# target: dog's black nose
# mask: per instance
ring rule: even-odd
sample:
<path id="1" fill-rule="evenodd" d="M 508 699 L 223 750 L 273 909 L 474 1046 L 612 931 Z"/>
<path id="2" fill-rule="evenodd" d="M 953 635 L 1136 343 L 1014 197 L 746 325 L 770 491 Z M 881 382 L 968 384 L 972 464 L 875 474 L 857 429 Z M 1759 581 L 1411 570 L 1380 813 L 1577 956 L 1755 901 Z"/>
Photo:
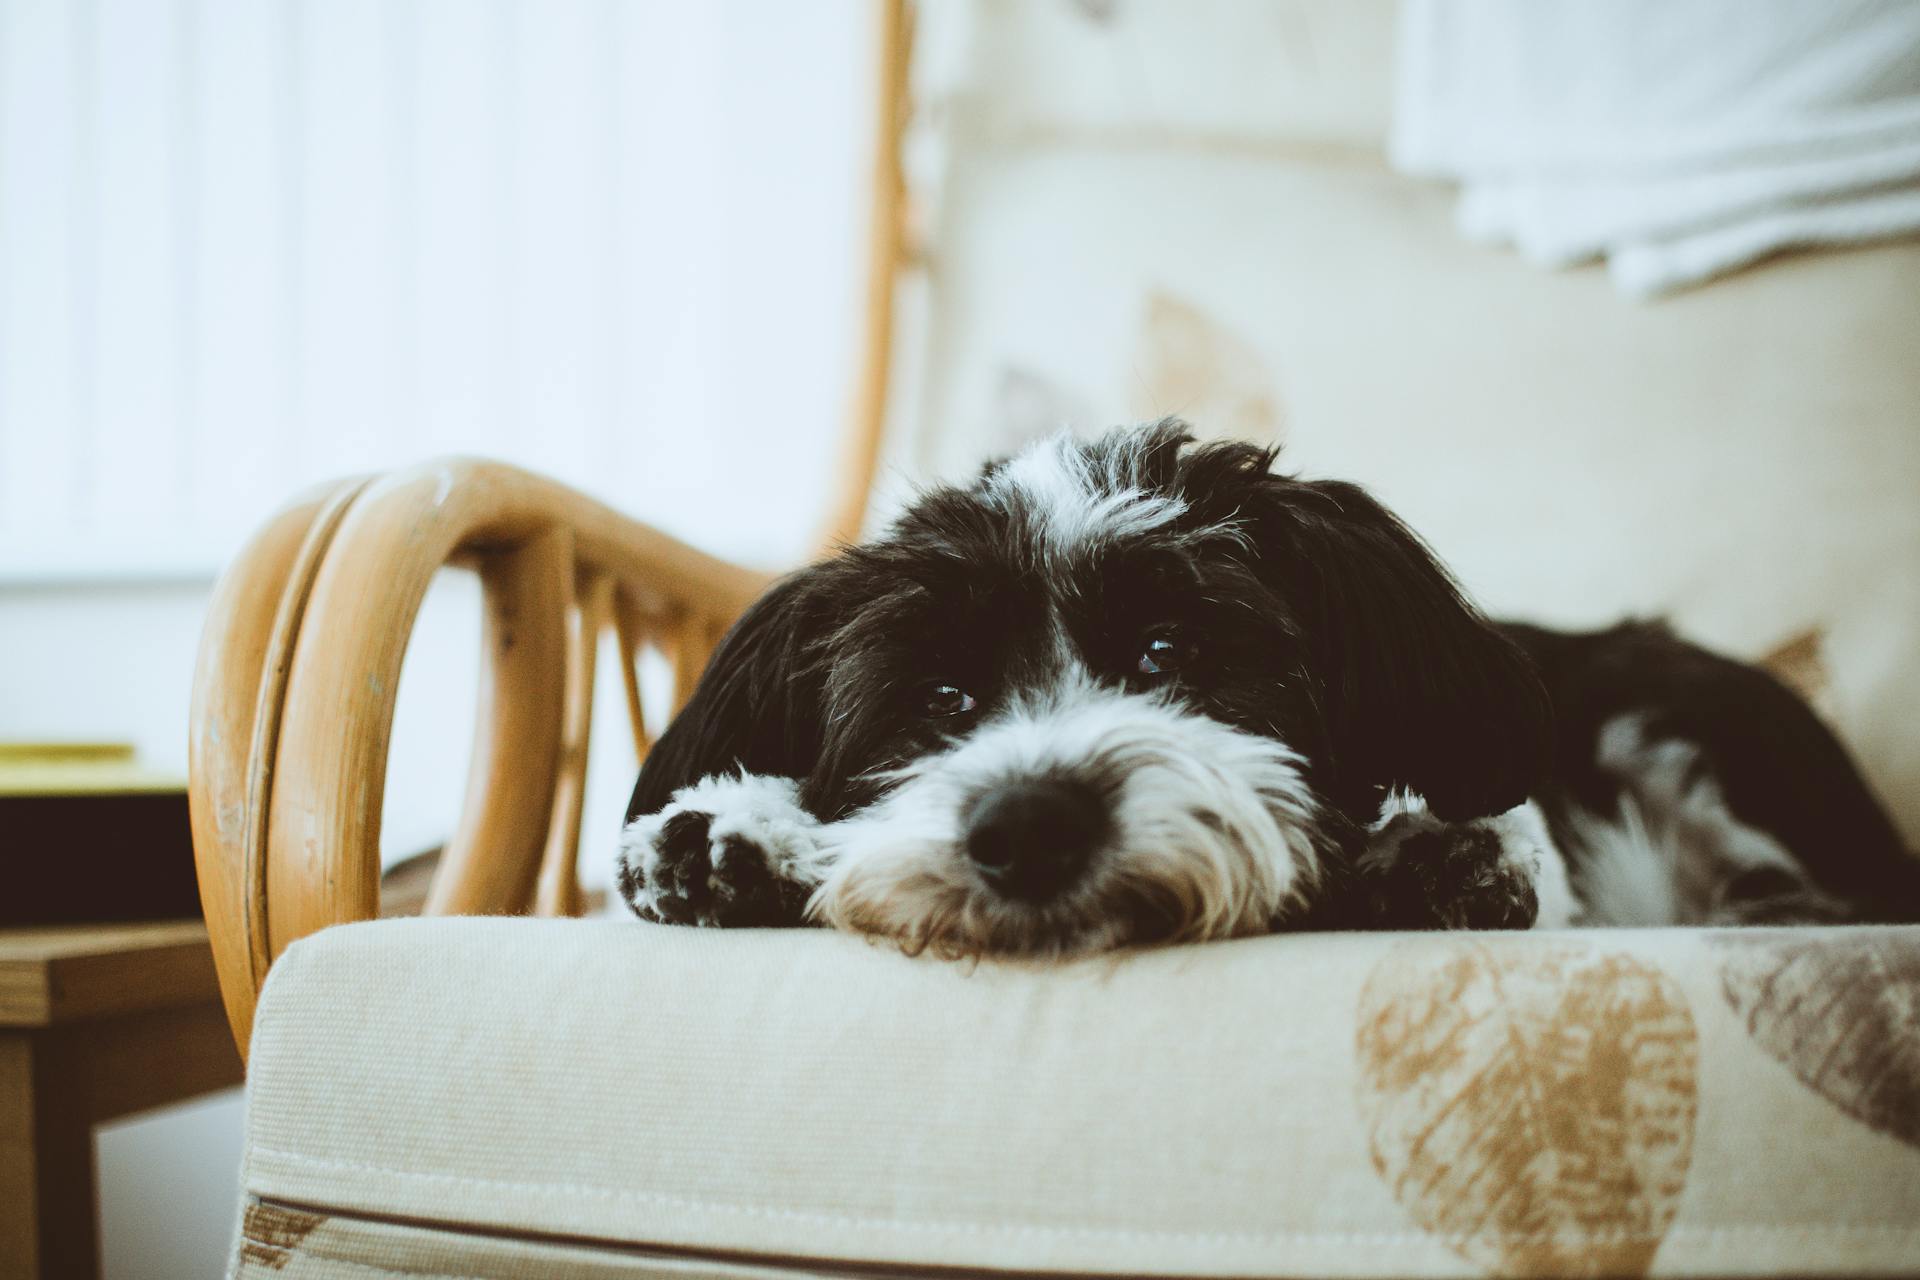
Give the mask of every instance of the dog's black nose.
<path id="1" fill-rule="evenodd" d="M 1068 778 L 1041 777 L 1017 779 L 989 792 L 975 804 L 967 820 L 965 843 L 968 855 L 995 889 L 1007 897 L 1037 903 L 1055 895 L 1079 877 L 1110 829 L 1106 803 L 1094 788 Z"/>

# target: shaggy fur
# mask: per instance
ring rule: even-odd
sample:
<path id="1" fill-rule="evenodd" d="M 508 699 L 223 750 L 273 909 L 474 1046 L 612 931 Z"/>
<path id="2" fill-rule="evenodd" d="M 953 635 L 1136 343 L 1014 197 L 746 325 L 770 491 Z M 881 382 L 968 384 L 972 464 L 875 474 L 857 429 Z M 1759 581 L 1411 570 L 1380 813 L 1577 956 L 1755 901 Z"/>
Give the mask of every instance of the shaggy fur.
<path id="1" fill-rule="evenodd" d="M 985 468 L 973 485 L 930 490 L 886 534 L 782 580 L 741 619 L 640 773 L 621 846 L 620 891 L 645 918 L 703 925 L 831 924 L 946 954 L 1056 954 L 1301 927 L 1423 928 L 1920 917 L 1920 872 L 1835 739 L 1795 697 L 1769 678 L 1640 623 L 1584 636 L 1488 622 L 1413 534 L 1360 487 L 1275 474 L 1273 452 L 1244 444 L 1198 444 L 1171 420 L 1084 443 L 1063 435 Z"/>

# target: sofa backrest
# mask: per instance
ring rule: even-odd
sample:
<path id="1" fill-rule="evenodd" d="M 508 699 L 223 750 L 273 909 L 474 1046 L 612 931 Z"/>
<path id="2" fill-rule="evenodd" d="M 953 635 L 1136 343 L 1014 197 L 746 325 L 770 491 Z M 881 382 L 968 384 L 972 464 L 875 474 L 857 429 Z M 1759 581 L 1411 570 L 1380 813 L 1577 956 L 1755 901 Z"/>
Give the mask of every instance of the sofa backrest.
<path id="1" fill-rule="evenodd" d="M 1288 468 L 1363 481 L 1421 531 L 1490 612 L 1578 627 L 1630 615 L 1667 615 L 1688 635 L 1744 658 L 1764 658 L 1815 695 L 1918 847 L 1920 840 L 1920 419 L 1920 244 L 1791 256 L 1664 302 L 1625 302 L 1595 268 L 1550 274 L 1456 236 L 1449 190 L 1392 173 L 1385 160 L 1395 7 L 1385 0 L 1257 6 L 1229 3 L 923 5 L 908 165 L 923 269 L 907 285 L 895 402 L 897 472 L 916 477 L 964 475 L 981 457 L 1066 422 L 1083 430 L 1176 412 L 1208 433 L 1275 437 Z"/>

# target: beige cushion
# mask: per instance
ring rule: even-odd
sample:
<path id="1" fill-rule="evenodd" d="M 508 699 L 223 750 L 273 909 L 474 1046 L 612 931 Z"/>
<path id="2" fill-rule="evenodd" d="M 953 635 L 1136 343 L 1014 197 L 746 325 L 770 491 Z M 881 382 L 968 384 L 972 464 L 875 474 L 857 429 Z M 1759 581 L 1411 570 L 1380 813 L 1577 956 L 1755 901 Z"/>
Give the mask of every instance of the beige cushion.
<path id="1" fill-rule="evenodd" d="M 297 944 L 271 972 L 252 1043 L 245 1192 L 254 1205 L 239 1274 L 365 1274 L 348 1266 L 453 1270 L 464 1275 L 679 1274 L 665 1264 L 835 1266 L 857 1262 L 1105 1273 L 1427 1276 L 1579 1270 L 1596 1258 L 1620 1274 L 1917 1273 L 1920 1259 L 1920 928 L 1733 934 L 1682 930 L 1515 935 L 1327 935 L 1267 938 L 1039 969 L 912 960 L 848 937 L 811 931 L 714 933 L 610 921 L 434 920 L 350 925 Z"/>

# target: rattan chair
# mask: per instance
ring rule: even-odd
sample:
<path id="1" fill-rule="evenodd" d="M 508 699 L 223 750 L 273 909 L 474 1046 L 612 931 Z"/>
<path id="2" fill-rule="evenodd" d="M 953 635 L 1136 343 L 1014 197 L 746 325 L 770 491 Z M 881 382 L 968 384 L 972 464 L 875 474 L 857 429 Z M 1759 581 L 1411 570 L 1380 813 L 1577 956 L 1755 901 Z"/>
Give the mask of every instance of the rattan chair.
<path id="1" fill-rule="evenodd" d="M 637 754 L 648 748 L 635 654 L 663 650 L 681 703 L 721 634 L 770 577 L 708 556 L 566 488 L 499 463 L 454 460 L 336 484 L 296 500 L 249 542 L 218 587 L 200 656 L 193 711 L 192 803 L 203 899 L 235 1035 L 249 1055 L 249 1119 L 235 1275 L 539 1277 L 1058 1274 L 1297 1276 L 1920 1274 L 1920 928 L 1277 936 L 1041 967 L 912 959 L 829 930 L 709 930 L 555 917 L 578 911 L 575 851 L 597 638 L 615 630 Z M 1267 93 L 1274 16 L 1263 6 L 928 5 L 923 24 L 975 13 L 993 29 L 976 52 L 996 84 L 946 98 L 946 121 L 1001 129 L 968 209 L 950 191 L 925 277 L 971 292 L 953 314 L 997 337 L 966 343 L 923 401 L 929 437 L 964 425 L 997 374 L 1102 379 L 1076 317 L 1090 296 L 1175 319 L 1168 386 L 1242 380 L 1220 415 L 1237 429 L 1276 425 L 1332 465 L 1378 462 L 1423 507 L 1409 513 L 1460 566 L 1510 570 L 1535 601 L 1666 581 L 1723 606 L 1721 628 L 1754 641 L 1842 613 L 1853 635 L 1898 634 L 1919 525 L 1887 496 L 1888 457 L 1910 459 L 1919 247 L 1803 263 L 1658 314 L 1626 312 L 1588 281 L 1529 275 L 1454 243 L 1434 195 L 1351 143 L 1382 119 L 1359 86 L 1384 84 L 1392 6 L 1328 0 L 1294 7 L 1322 96 Z M 1456 500 L 1463 459 L 1536 466 L 1548 479 L 1618 458 L 1631 425 L 1643 461 L 1673 452 L 1662 431 L 1731 402 L 1782 489 L 1808 469 L 1794 444 L 1817 429 L 1867 515 L 1785 535 L 1759 484 L 1714 496 L 1747 535 L 1832 552 L 1821 580 L 1728 588 L 1733 539 L 1568 567 L 1598 537 L 1560 510 Z M 418 919 L 378 921 L 381 794 L 403 650 L 431 577 L 448 564 L 481 576 L 485 657 L 477 746 L 463 814 Z M 884 3 L 865 352 L 824 544 L 859 531 L 879 450 L 897 279 L 906 282 L 900 150 L 908 44 L 903 5 Z M 1087 106 L 1181 40 L 1240 94 L 1199 83 L 1149 119 L 1123 94 L 1120 125 Z M 1245 343 L 1212 342 L 1161 289 L 1163 269 L 1257 317 L 1290 377 L 1283 402 Z M 1890 761 L 1912 731 L 1878 715 L 1844 725 Z M 1061 252 L 1079 219 L 1108 219 L 1112 254 Z M 1025 269 L 1043 253 L 1075 287 L 1037 298 Z M 1776 360 L 1756 380 L 1753 351 L 1782 335 L 1812 375 Z M 1545 436 L 1540 404 L 1609 422 Z M 1026 73 L 1043 55 L 1076 72 L 1059 95 Z M 1257 128 L 1221 133 L 1219 110 L 1252 102 Z M 1823 589 L 1844 567 L 1872 588 L 1837 601 Z M 1874 648 L 1869 674 L 1898 690 L 1900 663 Z M 999 234 L 954 233 L 982 209 Z M 1475 555 L 1521 537 L 1527 556 Z M 1459 324 L 1463 297 L 1494 319 Z M 1833 415 L 1835 385 L 1865 390 Z M 997 333 L 1026 322 L 1008 357 Z"/>
<path id="2" fill-rule="evenodd" d="M 574 873 L 598 636 L 611 625 L 620 636 L 637 751 L 647 747 L 635 662 L 641 644 L 655 643 L 673 656 L 676 697 L 683 698 L 724 629 L 767 582 L 766 575 L 713 559 L 560 485 L 504 464 L 453 459 L 324 487 L 291 503 L 255 535 L 218 584 L 200 651 L 192 714 L 191 801 L 201 891 L 232 1026 L 244 1052 L 256 994 L 275 956 L 315 929 L 379 915 L 381 793 L 403 655 L 414 619 L 436 572 L 451 563 L 479 573 L 484 601 L 482 707 L 467 800 L 428 895 L 428 913 L 577 915 L 582 901 Z"/>

